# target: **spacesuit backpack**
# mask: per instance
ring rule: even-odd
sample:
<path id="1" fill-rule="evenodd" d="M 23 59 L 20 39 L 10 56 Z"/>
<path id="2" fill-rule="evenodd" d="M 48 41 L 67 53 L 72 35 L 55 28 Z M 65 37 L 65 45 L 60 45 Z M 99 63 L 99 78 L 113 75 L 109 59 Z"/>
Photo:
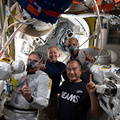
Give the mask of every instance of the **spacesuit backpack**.
<path id="1" fill-rule="evenodd" d="M 72 0 L 17 0 L 17 1 L 21 6 L 24 9 L 30 14 L 30 16 L 39 20 L 43 21 L 47 23 L 56 23 L 56 22 L 62 13 L 64 13 L 64 12 L 69 6 L 72 2 Z"/>

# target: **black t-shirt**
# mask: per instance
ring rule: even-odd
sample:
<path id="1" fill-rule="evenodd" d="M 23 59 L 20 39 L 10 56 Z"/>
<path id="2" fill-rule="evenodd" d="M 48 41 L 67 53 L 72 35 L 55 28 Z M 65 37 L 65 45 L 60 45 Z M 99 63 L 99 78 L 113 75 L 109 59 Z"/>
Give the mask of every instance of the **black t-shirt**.
<path id="1" fill-rule="evenodd" d="M 54 93 L 58 93 L 59 91 L 59 86 L 61 79 L 61 75 L 62 71 L 66 68 L 66 65 L 63 63 L 59 61 L 55 62 L 57 63 L 50 62 L 49 59 L 46 63 L 46 69 L 44 70 L 43 71 L 48 74 L 48 75 L 52 80 L 52 91 L 50 92 Z"/>
<path id="2" fill-rule="evenodd" d="M 75 83 L 71 83 L 67 81 L 66 81 L 62 84 L 61 89 L 60 105 L 59 114 L 59 119 L 62 120 L 86 120 L 87 113 L 89 108 L 90 108 L 90 100 L 89 95 L 87 91 L 86 86 L 87 83 L 82 81 L 83 82 Z"/>

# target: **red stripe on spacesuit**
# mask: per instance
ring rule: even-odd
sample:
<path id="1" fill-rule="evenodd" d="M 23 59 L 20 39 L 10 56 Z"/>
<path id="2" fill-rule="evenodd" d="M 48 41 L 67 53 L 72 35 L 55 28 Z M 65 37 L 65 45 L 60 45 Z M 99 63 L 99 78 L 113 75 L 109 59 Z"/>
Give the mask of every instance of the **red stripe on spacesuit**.
<path id="1" fill-rule="evenodd" d="M 72 2 L 79 4 L 81 4 L 80 0 L 72 0 Z"/>
<path id="2" fill-rule="evenodd" d="M 61 14 L 57 12 L 49 10 L 47 11 L 43 9 L 40 11 L 42 11 L 48 15 L 51 16 L 55 17 L 59 17 Z"/>
<path id="3" fill-rule="evenodd" d="M 33 5 L 28 4 L 27 8 L 26 9 L 36 16 L 38 16 L 40 13 L 37 9 L 32 6 Z"/>
<path id="4" fill-rule="evenodd" d="M 31 3 L 35 0 L 27 0 Z"/>
<path id="5" fill-rule="evenodd" d="M 29 3 L 26 9 L 30 12 L 36 16 L 38 16 L 40 13 L 35 7 L 30 4 Z M 41 9 L 41 11 L 50 16 L 57 17 L 58 17 L 62 14 L 51 10 L 46 11 L 45 9 Z M 34 0 L 28 0 L 32 2 Z"/>

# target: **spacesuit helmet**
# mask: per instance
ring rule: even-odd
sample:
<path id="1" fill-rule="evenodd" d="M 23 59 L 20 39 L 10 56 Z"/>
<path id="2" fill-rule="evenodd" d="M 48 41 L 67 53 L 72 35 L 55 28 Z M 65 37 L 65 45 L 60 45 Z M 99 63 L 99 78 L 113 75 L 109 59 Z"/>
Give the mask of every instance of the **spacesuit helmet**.
<path id="1" fill-rule="evenodd" d="M 101 65 L 105 65 L 110 64 L 116 61 L 117 57 L 117 55 L 114 51 L 110 50 L 108 50 L 102 49 L 100 55 L 96 56 L 95 55 L 96 60 L 95 63 Z"/>
<path id="2" fill-rule="evenodd" d="M 95 63 L 101 65 L 111 64 L 111 59 L 110 55 L 102 55 L 98 56 L 95 56 L 96 60 Z"/>

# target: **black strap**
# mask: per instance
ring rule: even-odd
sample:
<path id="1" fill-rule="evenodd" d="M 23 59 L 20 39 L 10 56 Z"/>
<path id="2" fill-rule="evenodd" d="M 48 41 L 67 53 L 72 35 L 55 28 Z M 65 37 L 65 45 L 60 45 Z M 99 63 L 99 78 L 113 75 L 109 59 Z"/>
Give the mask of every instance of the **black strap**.
<path id="1" fill-rule="evenodd" d="M 37 109 L 28 109 L 18 108 L 8 104 L 4 104 L 4 107 L 10 109 L 18 110 L 23 111 L 37 111 Z"/>
<path id="2" fill-rule="evenodd" d="M 31 99 L 28 101 L 29 103 L 33 102 L 33 97 L 31 95 Z"/>
<path id="3" fill-rule="evenodd" d="M 6 120 L 3 114 L 0 118 L 0 120 Z"/>

